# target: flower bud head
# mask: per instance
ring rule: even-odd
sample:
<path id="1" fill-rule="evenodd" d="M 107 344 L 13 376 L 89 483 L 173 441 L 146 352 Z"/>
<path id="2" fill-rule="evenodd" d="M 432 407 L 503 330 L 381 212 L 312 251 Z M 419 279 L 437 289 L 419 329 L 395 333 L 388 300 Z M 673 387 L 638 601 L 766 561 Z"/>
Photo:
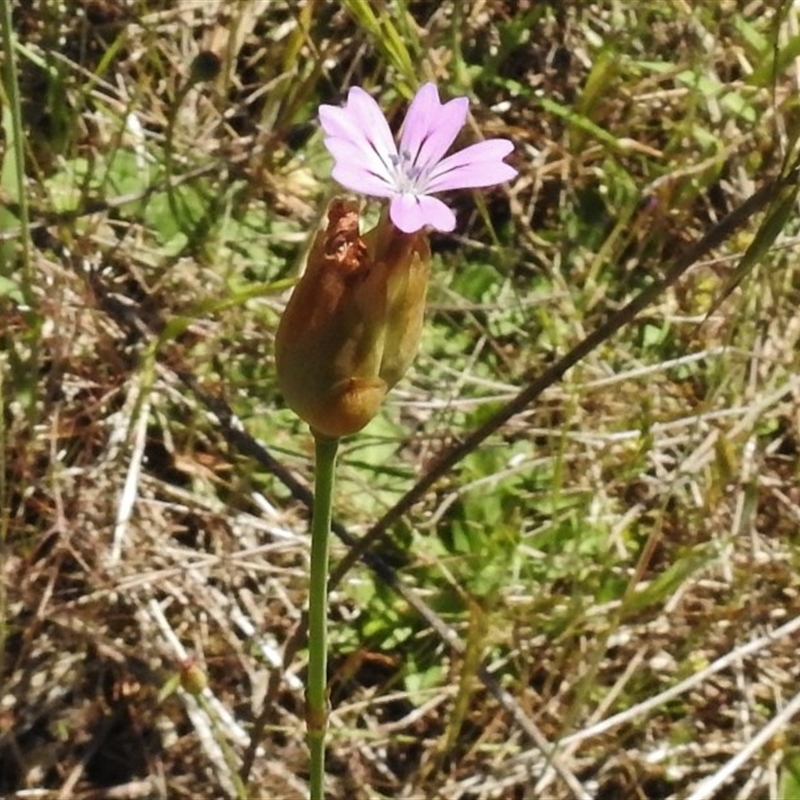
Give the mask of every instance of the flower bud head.
<path id="1" fill-rule="evenodd" d="M 281 319 L 276 336 L 276 361 L 279 385 L 288 405 L 320 435 L 338 437 L 357 432 L 375 416 L 387 391 L 399 381 L 416 354 L 422 327 L 430 254 L 424 233 L 402 234 L 385 217 L 365 236 L 359 234 L 357 204 L 336 198 L 328 210 L 328 227 L 317 235 L 311 250 L 306 270 L 298 282 Z"/>
<path id="2" fill-rule="evenodd" d="M 180 681 L 181 687 L 191 695 L 196 696 L 202 693 L 209 682 L 205 673 L 198 663 L 192 659 L 187 659 L 180 664 Z"/>

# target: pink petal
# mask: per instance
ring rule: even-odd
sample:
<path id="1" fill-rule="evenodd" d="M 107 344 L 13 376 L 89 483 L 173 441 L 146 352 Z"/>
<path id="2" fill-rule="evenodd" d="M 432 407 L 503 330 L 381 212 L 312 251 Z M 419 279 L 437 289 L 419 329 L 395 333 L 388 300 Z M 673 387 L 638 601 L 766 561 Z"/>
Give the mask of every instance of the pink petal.
<path id="1" fill-rule="evenodd" d="M 331 175 L 337 182 L 346 188 L 358 193 L 375 197 L 392 197 L 397 194 L 396 189 L 392 186 L 387 185 L 385 181 L 366 169 L 349 163 L 337 163 L 333 169 Z"/>
<path id="2" fill-rule="evenodd" d="M 513 143 L 505 139 L 490 139 L 470 146 L 451 155 L 439 162 L 425 183 L 425 192 L 436 192 L 453 189 L 487 187 L 510 180 L 517 175 L 517 170 L 501 160 L 513 151 Z"/>
<path id="3" fill-rule="evenodd" d="M 464 97 L 454 99 L 442 105 L 439 100 L 438 92 L 434 83 L 426 83 L 419 90 L 410 104 L 403 126 L 400 145 L 400 151 L 402 155 L 408 154 L 408 158 L 416 166 L 424 167 L 433 165 L 442 158 L 452 144 L 465 122 L 468 109 L 468 99 Z"/>
<path id="4" fill-rule="evenodd" d="M 324 104 L 319 107 L 318 113 L 321 126 L 327 136 L 352 139 L 355 138 L 360 138 L 360 133 L 355 127 L 346 110 L 342 107 L 334 106 Z"/>
<path id="5" fill-rule="evenodd" d="M 396 192 L 393 174 L 371 149 L 365 149 L 347 139 L 330 137 L 324 140 L 324 144 L 336 162 L 333 177 L 348 188 L 355 188 L 346 183 L 342 181 L 336 175 L 344 175 L 348 171 L 353 170 L 369 175 L 372 179 L 370 184 L 383 187 L 379 196 L 389 196 Z M 363 191 L 369 194 L 376 194 L 376 192 L 365 189 L 356 188 L 355 191 Z"/>
<path id="6" fill-rule="evenodd" d="M 397 151 L 388 123 L 374 99 L 359 87 L 352 87 L 349 91 L 346 105 L 342 107 L 323 105 L 319 108 L 320 123 L 328 138 L 349 141 L 373 163 L 377 160 L 387 168 L 396 159 Z"/>
<path id="7" fill-rule="evenodd" d="M 453 230 L 456 222 L 455 215 L 444 203 L 436 198 L 423 195 L 419 196 L 408 193 L 397 195 L 390 203 L 390 217 L 395 226 L 405 233 L 413 233 L 428 225 L 439 231 L 448 232 Z"/>
<path id="8" fill-rule="evenodd" d="M 345 111 L 352 116 L 353 121 L 378 153 L 387 158 L 397 154 L 396 146 L 388 123 L 376 101 L 365 91 L 357 86 L 349 89 Z"/>

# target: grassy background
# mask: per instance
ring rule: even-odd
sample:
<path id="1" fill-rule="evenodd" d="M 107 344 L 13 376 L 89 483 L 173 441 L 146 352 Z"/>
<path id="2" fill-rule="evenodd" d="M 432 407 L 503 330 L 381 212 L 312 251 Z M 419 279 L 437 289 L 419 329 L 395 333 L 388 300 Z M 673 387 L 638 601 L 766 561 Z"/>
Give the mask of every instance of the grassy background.
<path id="1" fill-rule="evenodd" d="M 343 447 L 336 515 L 344 537 L 361 535 L 518 391 L 655 279 L 756 190 L 779 175 L 799 133 L 800 15 L 791 2 L 366 2 L 91 0 L 5 0 L 0 188 L 1 539 L 0 792 L 4 798 L 303 798 L 305 790 L 302 644 L 294 641 L 306 595 L 311 439 L 276 393 L 271 344 L 281 307 L 334 187 L 315 116 L 320 102 L 339 103 L 351 84 L 373 92 L 396 128 L 417 85 L 435 79 L 444 96 L 469 95 L 473 117 L 463 140 L 504 135 L 514 140 L 518 180 L 491 192 L 453 196 L 460 224 L 452 236 L 433 235 L 434 273 L 422 353 L 377 420 Z M 798 712 L 800 600 L 800 272 L 793 184 L 766 207 L 718 242 L 680 281 L 488 439 L 462 456 L 397 520 L 381 527 L 369 561 L 349 568 L 332 593 L 330 798 L 799 798 L 800 738 L 788 719 Z M 208 677 L 205 693 L 190 692 L 199 673 Z"/>

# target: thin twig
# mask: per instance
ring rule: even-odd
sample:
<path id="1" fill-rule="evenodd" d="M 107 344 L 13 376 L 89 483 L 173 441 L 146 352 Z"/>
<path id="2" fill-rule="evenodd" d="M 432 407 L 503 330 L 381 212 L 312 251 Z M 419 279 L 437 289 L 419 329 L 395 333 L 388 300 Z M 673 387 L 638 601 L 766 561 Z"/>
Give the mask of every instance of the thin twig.
<path id="1" fill-rule="evenodd" d="M 147 392 L 141 380 L 136 390 L 137 394 L 134 408 L 139 411 L 133 435 L 133 443 L 125 481 L 119 500 L 112 538 L 112 544 L 108 560 L 109 566 L 116 566 L 120 560 L 128 526 L 137 497 L 141 468 L 145 450 L 147 427 L 149 419 L 150 402 L 147 397 L 142 398 L 142 392 Z"/>

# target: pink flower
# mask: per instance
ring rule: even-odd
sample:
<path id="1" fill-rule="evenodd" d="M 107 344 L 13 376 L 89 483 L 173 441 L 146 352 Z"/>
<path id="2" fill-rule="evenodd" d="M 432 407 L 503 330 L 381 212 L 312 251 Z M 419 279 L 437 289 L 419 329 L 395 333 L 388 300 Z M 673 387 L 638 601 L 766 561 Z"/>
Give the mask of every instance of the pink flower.
<path id="1" fill-rule="evenodd" d="M 326 135 L 324 143 L 336 162 L 331 175 L 346 188 L 369 196 L 390 198 L 390 219 L 404 233 L 414 233 L 427 224 L 440 231 L 453 231 L 456 217 L 446 204 L 431 195 L 445 190 L 492 186 L 512 179 L 518 171 L 502 160 L 514 149 L 511 140 L 496 138 L 477 143 L 444 157 L 467 119 L 468 99 L 462 96 L 441 104 L 434 83 L 426 83 L 419 90 L 410 104 L 402 129 L 399 152 L 385 117 L 374 99 L 361 88 L 353 87 L 349 90 L 345 107 L 322 105 L 319 110 L 320 123 Z"/>

